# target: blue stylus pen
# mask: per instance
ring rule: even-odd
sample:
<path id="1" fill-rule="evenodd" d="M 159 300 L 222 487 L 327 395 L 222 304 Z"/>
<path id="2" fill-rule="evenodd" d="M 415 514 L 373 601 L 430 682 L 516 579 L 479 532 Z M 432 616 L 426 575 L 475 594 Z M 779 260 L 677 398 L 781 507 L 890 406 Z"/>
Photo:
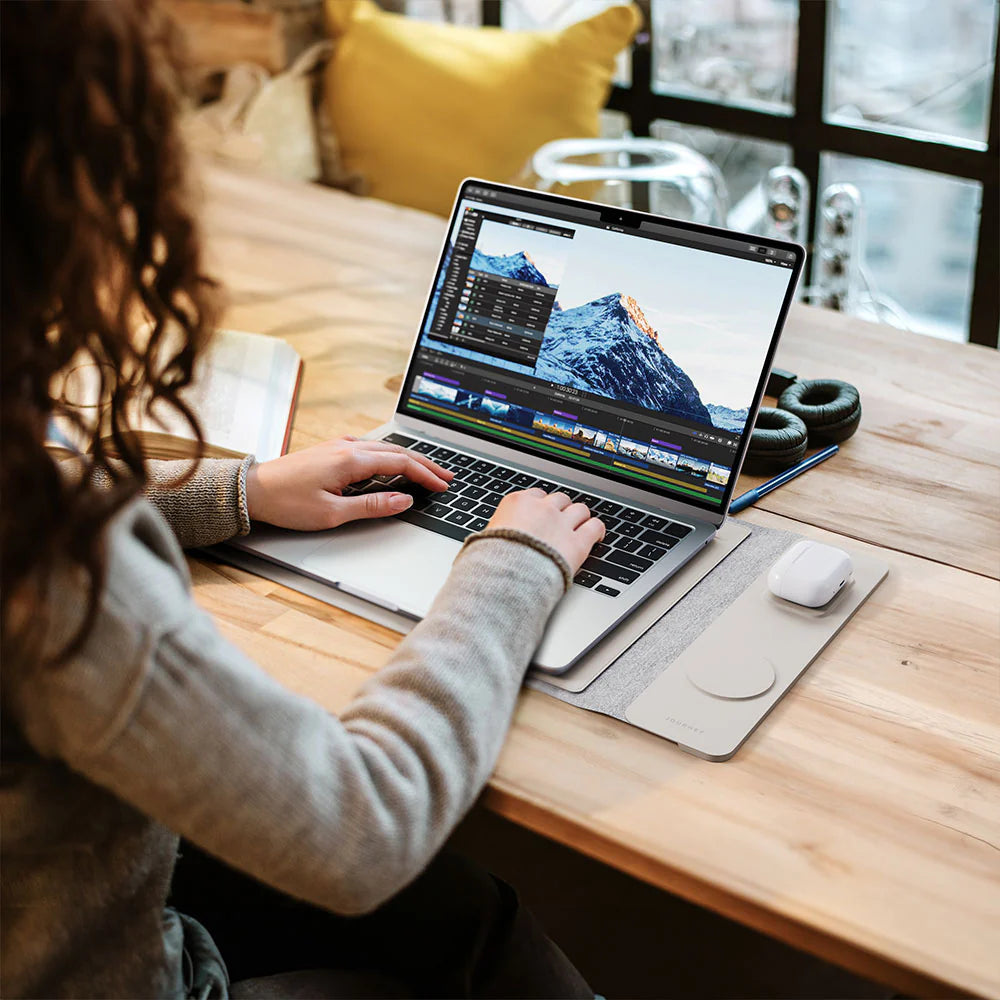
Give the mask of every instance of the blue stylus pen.
<path id="1" fill-rule="evenodd" d="M 760 498 L 829 458 L 838 452 L 839 448 L 837 444 L 833 444 L 805 459 L 756 488 L 749 490 L 731 502 L 729 509 L 729 514 L 735 514 L 756 503 Z"/>

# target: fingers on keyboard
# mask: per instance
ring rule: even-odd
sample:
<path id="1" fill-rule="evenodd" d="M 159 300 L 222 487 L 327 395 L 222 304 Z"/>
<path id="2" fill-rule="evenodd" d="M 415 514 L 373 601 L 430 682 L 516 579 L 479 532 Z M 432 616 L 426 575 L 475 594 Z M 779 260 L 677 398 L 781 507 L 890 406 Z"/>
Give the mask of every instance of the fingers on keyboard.
<path id="1" fill-rule="evenodd" d="M 446 493 L 435 493 L 397 476 L 383 474 L 345 488 L 345 495 L 392 488 L 409 493 L 415 498 L 412 507 L 401 515 L 401 519 L 460 540 L 475 531 L 484 530 L 504 495 L 532 487 L 548 493 L 566 492 L 573 503 L 582 503 L 606 525 L 604 541 L 597 543 L 573 582 L 608 597 L 618 596 L 624 588 L 637 580 L 693 529 L 691 527 L 595 495 L 576 491 L 556 483 L 444 447 L 392 432 L 382 440 L 425 456 L 456 474 Z"/>

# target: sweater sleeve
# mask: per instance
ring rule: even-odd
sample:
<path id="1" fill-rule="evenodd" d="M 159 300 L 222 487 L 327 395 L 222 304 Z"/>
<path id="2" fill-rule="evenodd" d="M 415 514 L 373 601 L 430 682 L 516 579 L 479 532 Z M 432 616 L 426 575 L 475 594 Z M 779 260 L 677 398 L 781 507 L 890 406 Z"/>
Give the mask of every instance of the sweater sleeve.
<path id="1" fill-rule="evenodd" d="M 404 640 L 388 665 L 371 678 L 339 719 L 310 700 L 289 692 L 223 639 L 191 598 L 175 544 L 146 506 L 139 503 L 115 530 L 106 592 L 95 629 L 82 653 L 61 669 L 33 674 L 22 684 L 18 704 L 26 734 L 40 752 L 63 758 L 72 768 L 220 858 L 284 892 L 342 913 L 365 913 L 393 894 L 419 873 L 471 805 L 493 769 L 511 718 L 524 671 L 564 587 L 561 567 L 545 553 L 510 538 L 483 538 L 463 552 L 427 618 Z"/>
<path id="2" fill-rule="evenodd" d="M 255 459 L 250 456 L 243 459 L 201 459 L 190 479 L 178 486 L 178 481 L 191 466 L 187 460 L 167 461 L 151 460 L 146 463 L 148 479 L 144 495 L 169 524 L 182 548 L 190 548 L 215 544 L 249 532 L 250 526 L 246 495 L 246 476 Z M 92 474 L 96 484 L 105 485 L 109 481 L 105 472 L 99 471 Z"/>
<path id="3" fill-rule="evenodd" d="M 246 494 L 247 471 L 255 463 L 252 455 L 242 459 L 202 459 L 192 477 L 179 488 L 173 485 L 186 462 L 151 461 L 147 463 L 148 481 L 145 494 L 150 503 L 162 514 L 183 548 L 211 545 L 249 532 L 250 526 Z"/>

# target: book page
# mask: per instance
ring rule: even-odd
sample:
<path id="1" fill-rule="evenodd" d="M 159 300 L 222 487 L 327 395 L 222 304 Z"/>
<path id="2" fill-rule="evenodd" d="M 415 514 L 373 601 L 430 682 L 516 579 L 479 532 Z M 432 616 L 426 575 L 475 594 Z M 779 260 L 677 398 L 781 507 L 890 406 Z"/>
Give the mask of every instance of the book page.
<path id="1" fill-rule="evenodd" d="M 201 423 L 208 455 L 235 456 L 254 454 L 259 461 L 267 461 L 281 454 L 295 396 L 301 362 L 297 353 L 280 339 L 230 330 L 217 331 L 197 365 L 193 384 L 181 394 Z M 55 454 L 66 455 L 85 451 L 96 423 L 106 418 L 106 408 L 100 405 L 101 373 L 92 360 L 82 359 L 54 377 L 50 390 L 54 398 L 70 404 L 86 425 L 83 432 L 64 416 L 53 418 L 48 429 L 47 445 Z M 130 407 L 130 426 L 142 436 L 148 455 L 160 458 L 182 458 L 192 455 L 194 435 L 184 418 L 166 403 L 158 402 L 147 415 L 141 402 Z"/>
<path id="2" fill-rule="evenodd" d="M 206 442 L 217 452 L 255 455 L 259 461 L 267 461 L 281 454 L 296 387 L 300 362 L 297 353 L 280 339 L 227 330 L 217 332 L 199 363 L 194 384 L 183 393 L 184 400 L 191 406 L 201 423 Z M 155 421 L 145 417 L 138 428 L 151 437 L 166 434 L 191 440 L 192 434 L 184 419 L 170 408 L 154 406 Z"/>

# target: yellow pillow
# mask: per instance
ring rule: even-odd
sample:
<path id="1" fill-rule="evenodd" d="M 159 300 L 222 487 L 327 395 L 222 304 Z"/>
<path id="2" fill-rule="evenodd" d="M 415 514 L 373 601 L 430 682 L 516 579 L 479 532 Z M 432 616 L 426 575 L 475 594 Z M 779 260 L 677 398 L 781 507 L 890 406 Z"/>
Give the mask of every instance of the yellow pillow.
<path id="1" fill-rule="evenodd" d="M 371 0 L 326 0 L 327 23 L 337 44 L 325 74 L 325 104 L 348 171 L 362 174 L 373 197 L 448 215 L 460 180 L 471 175 L 506 182 L 516 176 L 536 147 L 556 138 L 598 135 L 600 111 L 609 93 L 616 54 L 630 43 L 642 19 L 635 6 L 615 6 L 560 31 L 510 31 L 428 23 L 381 11 Z"/>

